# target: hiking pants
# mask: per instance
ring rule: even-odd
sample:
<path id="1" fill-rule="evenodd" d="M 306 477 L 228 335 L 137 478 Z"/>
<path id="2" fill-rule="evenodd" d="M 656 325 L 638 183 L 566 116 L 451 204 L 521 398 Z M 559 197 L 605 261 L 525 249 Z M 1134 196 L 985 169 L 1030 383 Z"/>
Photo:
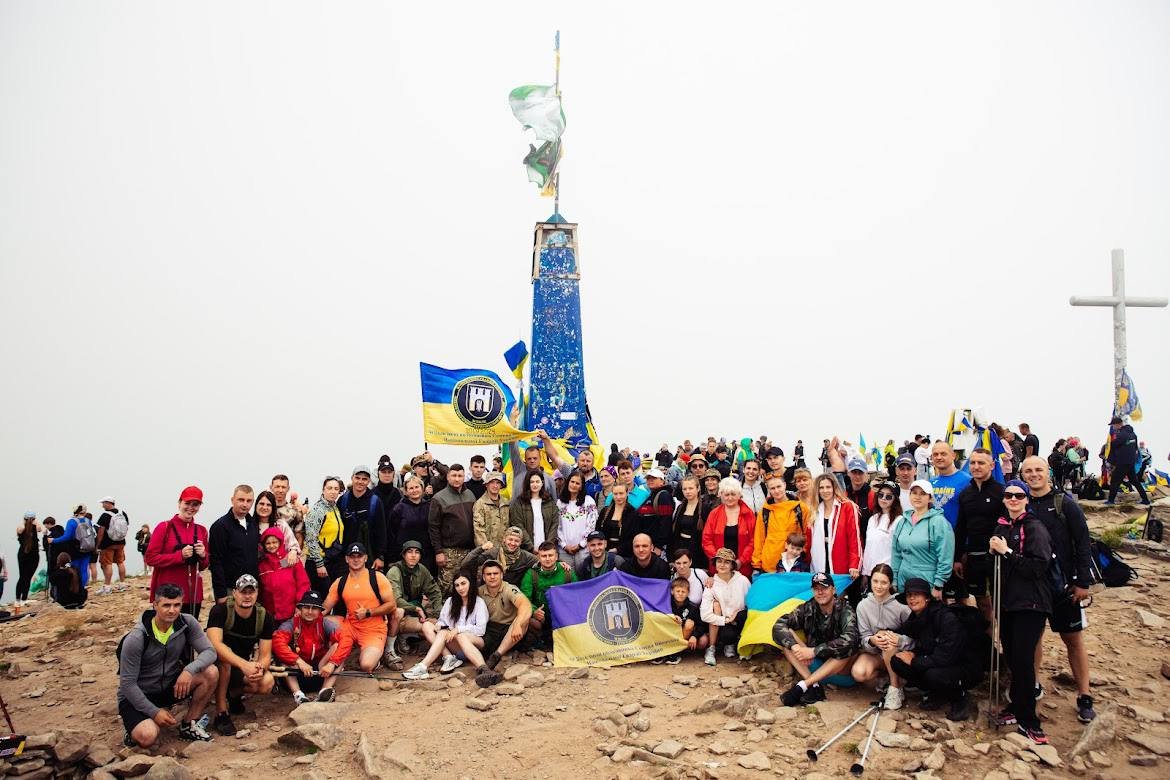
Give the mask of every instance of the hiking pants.
<path id="1" fill-rule="evenodd" d="M 960 699 L 964 691 L 963 685 L 964 671 L 960 665 L 940 667 L 934 667 L 924 670 L 916 669 L 895 656 L 891 662 L 891 667 L 895 673 L 916 687 L 926 690 L 930 696 L 950 702 Z"/>
<path id="2" fill-rule="evenodd" d="M 18 554 L 17 558 L 19 574 L 16 586 L 15 599 L 20 601 L 28 600 L 31 583 L 39 563 L 39 553 L 35 552 L 31 554 Z"/>
<path id="3" fill-rule="evenodd" d="M 1143 503 L 1148 503 L 1149 499 L 1142 483 L 1138 476 L 1136 464 L 1116 464 L 1110 475 L 1110 485 L 1108 497 L 1108 501 L 1114 502 L 1123 480 L 1128 480 L 1131 486 L 1137 489 Z"/>
<path id="4" fill-rule="evenodd" d="M 1036 611 L 1022 610 L 1003 613 L 1001 625 L 1001 634 L 1006 662 L 1011 672 L 1010 695 L 1012 703 L 1008 707 L 1016 717 L 1019 724 L 1031 729 L 1038 729 L 1040 725 L 1035 709 L 1035 679 L 1034 660 L 1035 648 L 1040 641 L 1046 626 L 1047 615 Z"/>

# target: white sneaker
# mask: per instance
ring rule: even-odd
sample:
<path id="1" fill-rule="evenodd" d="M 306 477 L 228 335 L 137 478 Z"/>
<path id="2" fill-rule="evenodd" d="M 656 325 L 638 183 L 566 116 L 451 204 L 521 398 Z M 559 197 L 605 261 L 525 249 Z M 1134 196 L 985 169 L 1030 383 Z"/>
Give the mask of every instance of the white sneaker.
<path id="1" fill-rule="evenodd" d="M 298 691 L 294 693 L 293 698 L 297 705 L 305 704 L 310 701 L 308 696 L 302 691 Z"/>
<path id="2" fill-rule="evenodd" d="M 110 586 L 103 586 L 98 590 L 98 595 L 108 595 L 112 592 Z"/>
<path id="3" fill-rule="evenodd" d="M 460 659 L 453 655 L 448 655 L 444 657 L 440 672 L 444 674 L 451 672 L 465 663 Z"/>
<path id="4" fill-rule="evenodd" d="M 730 659 L 734 658 L 736 655 L 736 651 L 734 646 L 730 645 L 725 645 L 723 654 L 725 658 Z"/>
<path id="5" fill-rule="evenodd" d="M 408 680 L 421 680 L 429 678 L 428 668 L 421 663 L 419 663 L 402 673 L 403 677 Z"/>
<path id="6" fill-rule="evenodd" d="M 716 655 L 714 647 L 708 647 L 705 653 L 704 659 L 704 663 L 708 665 L 715 666 L 716 664 Z"/>
<path id="7" fill-rule="evenodd" d="M 884 701 L 883 708 L 887 710 L 897 710 L 903 707 L 905 700 L 905 696 L 902 689 L 891 686 L 887 689 Z"/>

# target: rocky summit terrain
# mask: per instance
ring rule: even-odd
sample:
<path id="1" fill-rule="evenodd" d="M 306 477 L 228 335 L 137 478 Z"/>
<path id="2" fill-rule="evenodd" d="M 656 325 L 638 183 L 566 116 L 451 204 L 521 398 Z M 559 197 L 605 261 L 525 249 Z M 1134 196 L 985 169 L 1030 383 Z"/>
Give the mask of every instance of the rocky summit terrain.
<path id="1" fill-rule="evenodd" d="M 273 771 L 288 779 L 405 776 L 564 778 L 569 777 L 847 777 L 867 736 L 861 723 L 811 764 L 805 755 L 863 711 L 873 695 L 861 690 L 830 691 L 828 701 L 806 708 L 783 708 L 776 696 L 785 684 L 783 664 L 771 656 L 744 663 L 722 659 L 712 668 L 693 655 L 678 666 L 639 664 L 609 669 L 556 669 L 540 654 L 507 658 L 504 683 L 485 691 L 474 686 L 466 670 L 418 682 L 347 677 L 339 685 L 335 703 L 294 706 L 288 694 L 247 699 L 247 714 L 235 718 L 239 734 L 207 743 L 183 743 L 172 730 L 153 751 L 124 748 L 116 707 L 115 644 L 146 606 L 146 580 L 138 578 L 127 591 L 93 598 L 85 609 L 70 613 L 41 600 L 30 617 L 0 624 L 0 689 L 18 733 L 30 735 L 23 756 L 0 761 L 0 773 L 35 780 L 51 777 L 253 778 Z M 1037 748 L 1010 731 L 989 729 L 985 715 L 964 723 L 947 722 L 939 712 L 919 712 L 914 697 L 904 710 L 881 714 L 864 775 L 889 778 L 976 777 L 1017 780 L 1069 777 L 1152 779 L 1170 777 L 1170 547 L 1126 541 L 1129 561 L 1142 575 L 1131 587 L 1109 589 L 1093 598 L 1087 638 L 1099 719 L 1086 728 L 1075 720 L 1075 694 L 1060 638 L 1046 634 L 1042 680 L 1047 692 L 1038 706 L 1052 745 Z M 1093 510 L 1089 520 L 1096 531 L 1115 532 L 1137 512 Z M 974 694 L 982 710 L 986 703 L 986 685 Z"/>

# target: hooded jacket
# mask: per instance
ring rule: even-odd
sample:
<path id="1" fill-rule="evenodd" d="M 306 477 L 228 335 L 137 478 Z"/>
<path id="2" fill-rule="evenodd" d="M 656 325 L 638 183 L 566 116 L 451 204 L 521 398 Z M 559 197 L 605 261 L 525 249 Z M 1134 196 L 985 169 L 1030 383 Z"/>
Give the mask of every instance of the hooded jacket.
<path id="1" fill-rule="evenodd" d="M 298 658 L 316 667 L 328 660 L 340 667 L 351 652 L 353 639 L 351 632 L 340 626 L 336 619 L 322 615 L 308 624 L 295 614 L 292 618 L 281 623 L 274 633 L 272 640 L 272 651 L 275 658 L 285 665 L 295 665 Z M 326 658 L 327 652 L 333 644 L 338 645 L 332 655 Z"/>
<path id="2" fill-rule="evenodd" d="M 994 535 L 1003 536 L 1012 552 L 999 556 L 1001 563 L 1001 612 L 1030 611 L 1051 614 L 1053 601 L 1052 583 L 1049 577 L 1049 570 L 1053 562 L 1052 544 L 1045 525 L 1027 510 L 1013 521 L 1009 518 L 1000 518 Z"/>
<path id="3" fill-rule="evenodd" d="M 809 542 L 808 524 L 811 513 L 808 507 L 796 500 L 766 503 L 761 510 L 755 524 L 751 563 L 752 568 L 768 573 L 780 571 L 779 563 L 785 549 L 788 536 L 794 532 L 799 532 L 806 537 L 806 547 Z"/>
<path id="4" fill-rule="evenodd" d="M 898 602 L 891 592 L 884 601 L 878 601 L 872 591 L 859 604 L 856 610 L 860 639 L 860 646 L 863 651 L 872 653 L 880 651 L 868 641 L 881 630 L 893 631 L 899 635 L 898 651 L 913 649 L 913 640 L 901 633 L 903 625 L 912 612 L 909 607 Z"/>
<path id="5" fill-rule="evenodd" d="M 169 520 L 158 524 L 151 535 L 144 558 L 146 564 L 152 568 L 149 598 L 153 602 L 157 588 L 164 584 L 174 584 L 183 589 L 183 605 L 201 604 L 203 600 L 203 583 L 201 572 L 209 566 L 211 555 L 207 529 L 194 522 L 187 524 L 176 515 Z M 206 554 L 202 557 L 195 555 L 188 559 L 183 559 L 182 550 L 184 546 L 192 546 L 197 542 L 203 542 Z"/>
<path id="6" fill-rule="evenodd" d="M 901 592 L 907 580 L 916 577 L 924 579 L 935 589 L 941 589 L 952 573 L 954 558 L 954 533 L 942 510 L 931 507 L 915 524 L 912 520 L 913 510 L 908 510 L 894 527 L 891 549 L 891 566 L 894 571 L 896 589 Z"/>
<path id="7" fill-rule="evenodd" d="M 952 611 L 937 600 L 931 599 L 921 614 L 911 612 L 903 626 L 903 633 L 914 641 L 915 648 L 911 669 L 924 672 L 929 669 L 962 665 L 964 661 L 963 645 L 964 635 L 962 624 Z"/>
<path id="8" fill-rule="evenodd" d="M 280 528 L 270 527 L 261 536 L 261 550 L 266 538 L 275 538 L 282 543 L 276 553 L 263 552 L 259 565 L 260 579 L 260 592 L 262 604 L 275 621 L 282 621 L 291 618 L 295 612 L 297 600 L 310 588 L 309 578 L 303 564 L 299 560 L 291 566 L 286 565 L 287 550 L 284 545 L 284 534 Z"/>
<path id="9" fill-rule="evenodd" d="M 404 560 L 399 560 L 387 568 L 386 576 L 392 586 L 397 604 L 404 608 L 423 608 L 428 618 L 437 619 L 443 602 L 439 584 L 431 574 L 421 563 L 412 568 L 407 565 Z M 414 616 L 411 609 L 407 609 L 408 616 Z M 425 595 L 427 604 L 422 603 Z"/>
<path id="10" fill-rule="evenodd" d="M 737 531 L 739 572 L 750 578 L 752 567 L 756 519 L 750 507 L 740 499 Z M 702 546 L 710 561 L 710 573 L 715 574 L 714 560 L 715 553 L 724 546 L 724 536 L 726 521 L 725 507 L 721 503 L 708 514 L 702 537 Z"/>
<path id="11" fill-rule="evenodd" d="M 187 614 L 180 614 L 173 626 L 173 634 L 165 645 L 157 640 L 150 624 L 156 613 L 152 608 L 142 613 L 140 621 L 123 637 L 119 654 L 119 683 L 116 700 L 127 702 L 136 710 L 152 718 L 162 709 L 151 702 L 147 695 L 158 696 L 172 686 L 184 670 L 195 676 L 217 661 L 216 651 L 195 618 Z M 195 651 L 194 661 L 187 662 L 189 648 Z"/>

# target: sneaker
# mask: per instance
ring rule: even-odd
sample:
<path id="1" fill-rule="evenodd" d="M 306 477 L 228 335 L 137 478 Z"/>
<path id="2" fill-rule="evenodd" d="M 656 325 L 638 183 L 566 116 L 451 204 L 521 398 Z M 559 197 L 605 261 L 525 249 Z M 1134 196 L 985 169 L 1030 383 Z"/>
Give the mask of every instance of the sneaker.
<path id="1" fill-rule="evenodd" d="M 307 703 L 310 701 L 309 697 L 302 691 L 298 691 L 293 694 L 293 698 L 296 704 L 299 705 Z"/>
<path id="2" fill-rule="evenodd" d="M 794 684 L 781 695 L 781 702 L 783 706 L 790 707 L 794 707 L 800 704 L 802 696 L 806 693 L 799 685 Z"/>
<path id="3" fill-rule="evenodd" d="M 179 724 L 178 733 L 181 738 L 190 741 L 200 741 L 207 742 L 212 741 L 212 737 L 200 723 L 196 721 L 183 721 Z"/>
<path id="4" fill-rule="evenodd" d="M 401 671 L 404 665 L 401 657 L 390 648 L 388 646 L 383 655 L 382 664 L 388 671 Z"/>
<path id="5" fill-rule="evenodd" d="M 1019 724 L 1017 731 L 1035 744 L 1041 745 L 1045 745 L 1049 744 L 1049 740 L 1041 728 L 1037 727 L 1033 728 L 1029 728 Z"/>
<path id="6" fill-rule="evenodd" d="M 680 664 L 681 660 L 681 654 L 676 653 L 670 656 L 665 659 L 664 663 L 668 665 L 676 665 Z"/>
<path id="7" fill-rule="evenodd" d="M 98 591 L 97 595 L 108 595 L 112 592 L 110 586 L 102 586 Z"/>
<path id="8" fill-rule="evenodd" d="M 450 673 L 463 664 L 464 661 L 453 655 L 449 655 L 444 658 L 440 671 L 444 674 Z"/>
<path id="9" fill-rule="evenodd" d="M 420 662 L 402 673 L 403 678 L 410 680 L 421 680 L 429 678 L 429 674 L 426 666 Z"/>
<path id="10" fill-rule="evenodd" d="M 503 678 L 502 674 L 486 666 L 479 667 L 478 672 L 475 678 L 476 685 L 481 688 L 486 688 L 494 685 L 500 682 Z"/>
<path id="11" fill-rule="evenodd" d="M 1044 694 L 1044 688 L 1040 683 L 1036 683 L 1034 691 L 1034 700 L 1038 702 L 1043 698 Z"/>
<path id="12" fill-rule="evenodd" d="M 229 696 L 229 707 L 228 712 L 233 715 L 240 715 L 245 713 L 244 698 L 241 694 L 236 696 Z"/>
<path id="13" fill-rule="evenodd" d="M 318 702 L 327 703 L 334 700 L 335 690 L 331 687 L 327 688 L 323 688 L 318 694 L 316 700 Z"/>
<path id="14" fill-rule="evenodd" d="M 498 652 L 493 652 L 486 661 L 486 665 L 489 670 L 494 670 L 501 660 L 503 656 Z"/>
<path id="15" fill-rule="evenodd" d="M 919 709 L 925 711 L 933 711 L 939 709 L 942 703 L 936 698 L 929 695 L 924 695 L 919 704 Z"/>
<path id="16" fill-rule="evenodd" d="M 1017 724 L 1017 719 L 1013 712 L 1005 708 L 998 713 L 995 718 L 996 727 L 1003 727 L 1015 725 Z"/>
<path id="17" fill-rule="evenodd" d="M 1091 695 L 1086 694 L 1078 696 L 1076 700 L 1077 716 L 1078 721 L 1084 724 L 1090 723 L 1097 717 L 1093 705 L 1093 699 Z"/>
<path id="18" fill-rule="evenodd" d="M 137 744 L 131 735 L 130 731 L 124 729 L 124 734 L 123 738 L 122 743 L 125 747 L 132 748 L 137 747 Z"/>
<path id="19" fill-rule="evenodd" d="M 222 736 L 233 736 L 238 732 L 228 712 L 221 712 L 216 714 L 213 722 L 213 726 Z"/>
<path id="20" fill-rule="evenodd" d="M 649 660 L 652 665 L 661 665 L 665 662 L 665 658 L 660 657 Z"/>
<path id="21" fill-rule="evenodd" d="M 883 704 L 884 710 L 899 710 L 904 706 L 905 700 L 905 695 L 902 689 L 889 686 L 886 691 Z"/>
<path id="22" fill-rule="evenodd" d="M 945 716 L 946 720 L 954 722 L 962 722 L 970 719 L 970 714 L 968 704 L 968 698 L 965 694 L 952 702 Z"/>
<path id="23" fill-rule="evenodd" d="M 819 684 L 814 684 L 805 691 L 800 698 L 799 703 L 804 706 L 813 705 L 826 699 L 824 688 Z"/>
<path id="24" fill-rule="evenodd" d="M 734 658 L 736 654 L 736 648 L 732 645 L 725 645 L 724 648 L 723 654 L 726 659 L 730 659 Z"/>
<path id="25" fill-rule="evenodd" d="M 714 647 L 709 647 L 705 652 L 704 659 L 704 663 L 711 666 L 716 666 L 716 655 Z"/>
<path id="26" fill-rule="evenodd" d="M 1116 505 L 1116 501 L 1112 500 L 1107 500 L 1103 502 L 1104 507 L 1105 506 L 1114 506 Z"/>

